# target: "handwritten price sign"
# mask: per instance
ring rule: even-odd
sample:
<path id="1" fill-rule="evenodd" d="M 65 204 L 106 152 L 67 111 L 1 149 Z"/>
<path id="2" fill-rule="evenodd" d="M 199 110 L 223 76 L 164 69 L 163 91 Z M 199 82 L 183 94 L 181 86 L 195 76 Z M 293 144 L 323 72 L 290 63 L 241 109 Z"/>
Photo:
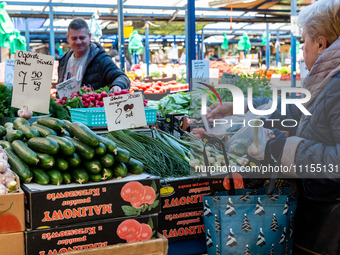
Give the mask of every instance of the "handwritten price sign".
<path id="1" fill-rule="evenodd" d="M 34 53 L 23 51 L 17 51 L 15 59 L 14 78 L 13 86 L 12 107 L 22 108 L 22 107 L 26 106 L 32 111 L 49 114 L 49 109 L 50 97 L 51 83 L 53 68 L 54 57 L 42 54 Z"/>
<path id="2" fill-rule="evenodd" d="M 71 94 L 72 94 L 78 91 L 80 87 L 78 82 L 75 77 L 72 78 L 56 85 L 56 88 L 60 99 L 63 99 L 61 98 L 65 97 L 69 98 Z"/>
<path id="3" fill-rule="evenodd" d="M 204 86 L 199 83 L 199 82 L 203 82 L 204 83 L 209 84 L 209 61 L 207 60 L 192 60 L 192 89 L 195 90 L 199 88 L 205 88 Z"/>
<path id="4" fill-rule="evenodd" d="M 108 130 L 111 131 L 132 128 L 140 127 L 146 125 L 146 121 L 142 92 L 135 92 L 135 93 L 120 95 L 109 97 L 103 98 L 104 104 Z"/>

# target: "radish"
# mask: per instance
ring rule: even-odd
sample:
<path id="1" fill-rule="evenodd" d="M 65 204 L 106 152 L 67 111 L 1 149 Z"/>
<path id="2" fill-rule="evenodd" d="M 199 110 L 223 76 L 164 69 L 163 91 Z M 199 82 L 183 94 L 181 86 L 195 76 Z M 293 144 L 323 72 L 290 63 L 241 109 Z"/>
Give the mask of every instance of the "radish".
<path id="1" fill-rule="evenodd" d="M 95 100 L 96 100 L 94 96 L 90 96 L 89 99 L 91 102 L 95 102 Z"/>
<path id="2" fill-rule="evenodd" d="M 124 94 L 128 94 L 130 92 L 126 90 L 121 90 L 121 92 L 119 93 Z"/>
<path id="3" fill-rule="evenodd" d="M 104 102 L 102 101 L 100 102 L 99 103 L 100 107 L 103 107 L 104 106 Z"/>
<path id="4" fill-rule="evenodd" d="M 114 91 L 114 95 L 120 95 L 121 93 L 116 91 L 115 93 Z"/>
<path id="5" fill-rule="evenodd" d="M 110 97 L 114 96 L 114 94 L 112 93 L 110 93 L 109 96 Z"/>

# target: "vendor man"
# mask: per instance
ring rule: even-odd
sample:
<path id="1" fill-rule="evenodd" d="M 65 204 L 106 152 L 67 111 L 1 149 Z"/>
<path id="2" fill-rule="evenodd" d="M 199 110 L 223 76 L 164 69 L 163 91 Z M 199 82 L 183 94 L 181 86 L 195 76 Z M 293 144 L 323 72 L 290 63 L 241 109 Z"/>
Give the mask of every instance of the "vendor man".
<path id="1" fill-rule="evenodd" d="M 68 25 L 67 42 L 70 44 L 71 50 L 64 55 L 59 61 L 58 74 L 58 83 L 59 83 L 74 77 L 78 80 L 80 85 L 90 85 L 95 90 L 105 86 L 109 86 L 111 91 L 115 92 L 119 92 L 123 89 L 129 89 L 130 85 L 130 82 L 128 78 L 115 64 L 109 55 L 107 55 L 103 47 L 99 44 L 95 42 L 91 42 L 91 34 L 85 20 L 81 18 L 76 18 Z"/>

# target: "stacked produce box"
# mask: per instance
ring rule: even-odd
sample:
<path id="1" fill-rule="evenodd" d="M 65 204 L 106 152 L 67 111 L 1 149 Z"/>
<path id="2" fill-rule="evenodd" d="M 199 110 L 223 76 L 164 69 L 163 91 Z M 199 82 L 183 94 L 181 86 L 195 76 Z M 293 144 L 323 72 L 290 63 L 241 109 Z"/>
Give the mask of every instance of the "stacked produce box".
<path id="1" fill-rule="evenodd" d="M 35 254 L 47 254 L 85 249 L 105 246 L 113 244 L 148 240 L 156 237 L 157 223 L 157 214 L 160 210 L 159 197 L 159 178 L 142 173 L 144 169 L 143 164 L 130 157 L 129 152 L 116 146 L 114 142 L 97 135 L 86 126 L 80 123 L 72 123 L 48 117 L 40 117 L 37 122 L 30 125 L 24 118 L 16 118 L 13 123 L 5 123 L 5 139 L 0 142 L 4 148 L 11 167 L 19 176 L 23 183 L 22 188 L 25 193 L 26 225 L 28 229 L 25 233 L 26 249 L 26 255 Z"/>
<path id="2" fill-rule="evenodd" d="M 3 255 L 19 255 L 24 254 L 24 236 L 23 231 L 25 230 L 24 213 L 24 193 L 20 189 L 18 176 L 12 172 L 8 163 L 8 158 L 2 147 L 0 145 L 0 231 L 1 253 Z M 0 127 L 0 134 L 5 134 L 5 129 Z"/>

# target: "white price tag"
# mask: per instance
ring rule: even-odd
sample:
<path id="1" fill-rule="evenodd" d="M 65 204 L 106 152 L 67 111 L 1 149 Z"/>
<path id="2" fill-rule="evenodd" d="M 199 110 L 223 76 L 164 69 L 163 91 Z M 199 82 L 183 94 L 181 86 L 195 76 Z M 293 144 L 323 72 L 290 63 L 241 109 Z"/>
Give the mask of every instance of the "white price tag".
<path id="1" fill-rule="evenodd" d="M 67 80 L 56 85 L 56 88 L 60 99 L 63 99 L 61 98 L 65 97 L 69 98 L 71 94 L 72 94 L 79 91 L 80 86 L 78 82 L 75 77 L 72 78 Z"/>
<path id="2" fill-rule="evenodd" d="M 15 60 L 7 59 L 5 61 L 5 68 L 4 85 L 11 87 L 13 86 L 14 72 Z"/>
<path id="3" fill-rule="evenodd" d="M 200 82 L 204 83 L 209 84 L 209 60 L 192 60 L 192 90 L 195 90 L 199 88 L 207 88 L 201 84 L 200 83 Z"/>
<path id="4" fill-rule="evenodd" d="M 49 112 L 50 96 L 54 57 L 52 56 L 42 54 L 23 51 L 17 51 L 16 54 L 15 60 L 14 79 L 13 86 L 12 107 L 21 108 L 25 105 L 30 110 L 42 113 L 48 114 Z"/>
<path id="5" fill-rule="evenodd" d="M 299 28 L 297 23 L 298 17 L 296 16 L 291 16 L 291 31 L 294 36 L 298 36 L 299 34 Z"/>
<path id="6" fill-rule="evenodd" d="M 135 93 L 120 95 L 109 97 L 103 99 L 104 103 L 106 119 L 107 121 L 108 131 L 111 131 L 139 127 L 147 125 L 143 101 L 143 97 L 141 92 L 135 92 Z"/>

